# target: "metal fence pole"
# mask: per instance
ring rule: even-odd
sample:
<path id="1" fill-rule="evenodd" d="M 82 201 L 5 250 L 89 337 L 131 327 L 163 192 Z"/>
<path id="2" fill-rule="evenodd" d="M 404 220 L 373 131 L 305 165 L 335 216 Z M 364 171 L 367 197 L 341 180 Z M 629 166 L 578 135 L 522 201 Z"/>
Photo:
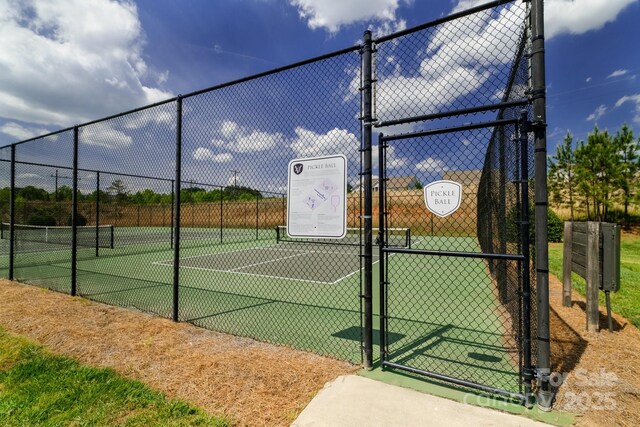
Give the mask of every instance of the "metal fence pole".
<path id="1" fill-rule="evenodd" d="M 174 185 L 175 185 L 173 205 L 174 219 L 175 223 L 173 229 L 174 236 L 173 240 L 174 244 L 173 275 L 173 320 L 178 322 L 179 310 L 179 267 L 180 245 L 180 221 L 181 205 L 180 201 L 181 197 L 181 161 L 182 157 L 181 153 L 182 147 L 182 97 L 178 96 L 176 102 L 177 119 L 176 128 L 175 175 Z"/>
<path id="2" fill-rule="evenodd" d="M 363 172 L 364 198 L 364 249 L 363 255 L 364 265 L 364 290 L 363 294 L 364 306 L 364 366 L 368 369 L 372 368 L 373 352 L 373 324 L 372 301 L 372 150 L 372 32 L 367 30 L 364 34 L 363 59 L 363 110 L 362 114 L 363 126 Z"/>
<path id="3" fill-rule="evenodd" d="M 72 200 L 71 221 L 72 231 L 71 254 L 71 295 L 74 296 L 77 294 L 77 223 L 78 213 L 77 209 L 78 175 L 78 126 L 74 126 L 73 131 L 73 162 L 72 185 Z"/>
<path id="4" fill-rule="evenodd" d="M 100 214 L 100 173 L 98 170 L 96 173 L 96 213 L 95 217 L 96 227 L 95 234 L 96 232 L 96 257 L 100 256 L 99 255 L 99 236 Z"/>
<path id="5" fill-rule="evenodd" d="M 10 217 L 9 240 L 9 269 L 8 276 L 9 280 L 14 280 L 14 265 L 15 255 L 14 251 L 15 245 L 15 199 L 16 195 L 15 174 L 16 152 L 16 146 L 11 144 L 11 159 L 10 182 Z"/>
<path id="6" fill-rule="evenodd" d="M 535 206 L 537 307 L 537 374 L 539 383 L 538 402 L 540 409 L 547 411 L 551 409 L 553 397 L 549 381 L 550 373 L 550 346 L 549 305 L 547 207 L 547 168 L 546 113 L 546 89 L 544 43 L 544 17 L 542 0 L 532 0 L 530 16 L 531 40 L 531 76 L 535 149 Z"/>
<path id="7" fill-rule="evenodd" d="M 385 178 L 386 169 L 384 164 L 385 156 L 385 145 L 384 136 L 381 132 L 378 137 L 378 163 L 379 169 L 378 176 L 379 218 L 379 275 L 379 310 L 380 324 L 379 328 L 380 332 L 380 361 L 384 362 L 387 357 L 386 351 L 387 347 L 386 336 L 386 307 L 385 303 L 386 299 L 385 255 L 383 250 L 386 243 L 386 235 Z"/>
<path id="8" fill-rule="evenodd" d="M 533 403 L 529 400 L 532 388 L 533 371 L 531 359 L 531 309 L 530 262 L 530 245 L 529 232 L 530 228 L 529 209 L 528 173 L 529 169 L 528 148 L 528 117 L 526 109 L 521 115 L 520 120 L 519 152 L 520 170 L 520 190 L 521 196 L 520 211 L 520 221 L 521 249 L 524 260 L 521 270 L 522 290 L 522 312 L 523 320 L 522 324 L 523 366 L 525 393 L 526 400 L 525 405 L 529 407 Z"/>

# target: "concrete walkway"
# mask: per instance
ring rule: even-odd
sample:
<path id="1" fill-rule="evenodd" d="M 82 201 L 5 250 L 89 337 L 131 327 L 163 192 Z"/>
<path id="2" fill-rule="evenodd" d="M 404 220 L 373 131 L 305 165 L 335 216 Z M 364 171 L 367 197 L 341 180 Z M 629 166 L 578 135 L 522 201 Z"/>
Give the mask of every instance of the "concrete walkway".
<path id="1" fill-rule="evenodd" d="M 519 416 L 457 402 L 355 375 L 340 376 L 325 386 L 315 397 L 291 426 L 300 427 L 332 426 L 339 427 L 364 426 L 369 427 L 382 426 L 386 427 L 437 426 L 453 427 L 458 426 L 527 426 L 548 426 L 548 425 Z"/>

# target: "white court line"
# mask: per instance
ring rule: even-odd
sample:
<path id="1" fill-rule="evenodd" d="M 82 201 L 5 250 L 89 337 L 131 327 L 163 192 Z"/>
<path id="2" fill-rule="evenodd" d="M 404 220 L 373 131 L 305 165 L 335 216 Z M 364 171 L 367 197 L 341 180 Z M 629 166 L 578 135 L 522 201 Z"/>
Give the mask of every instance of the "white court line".
<path id="1" fill-rule="evenodd" d="M 251 267 L 255 265 L 261 265 L 285 259 L 314 254 L 315 253 L 328 253 L 326 252 L 304 251 L 298 251 L 300 254 L 269 260 L 259 263 L 235 268 L 228 270 L 200 267 L 179 265 L 182 268 L 203 271 L 228 273 L 267 278 L 276 278 L 291 281 L 333 285 L 338 283 L 347 278 L 352 276 L 360 271 L 362 269 L 358 269 L 345 276 L 340 277 L 332 282 L 303 279 L 274 275 L 269 275 L 244 272 L 238 270 L 245 268 Z M 173 259 L 163 261 L 159 261 L 152 263 L 152 265 L 173 266 Z M 190 259 L 204 257 L 211 255 L 239 252 L 243 250 L 234 251 L 208 254 L 190 257 Z M 283 250 L 291 252 L 291 250 L 283 249 Z M 248 248 L 251 249 L 259 249 L 257 248 Z"/>
<path id="2" fill-rule="evenodd" d="M 303 252 L 302 253 L 284 257 L 272 259 L 265 261 L 240 267 L 235 268 L 227 271 L 233 272 L 247 268 L 270 263 L 270 262 L 279 261 L 292 258 L 302 256 L 307 254 Z"/>
<path id="3" fill-rule="evenodd" d="M 257 277 L 281 279 L 291 281 L 334 285 L 360 272 L 364 268 L 359 268 L 348 274 L 337 279 L 332 282 L 293 278 L 284 276 L 268 275 L 244 272 L 239 270 L 259 265 L 269 264 L 269 263 L 316 253 L 338 255 L 349 255 L 352 253 L 346 252 L 331 252 L 316 250 L 304 250 L 288 249 L 284 248 L 280 249 L 275 249 L 276 245 L 264 246 L 246 248 L 223 252 L 218 252 L 181 258 L 179 259 L 192 259 L 221 254 L 227 254 L 247 251 L 257 249 L 265 249 L 279 251 L 296 252 L 300 252 L 300 254 L 279 258 L 269 260 L 254 264 L 227 270 L 188 266 L 181 265 L 180 268 L 190 269 L 202 271 L 230 273 Z M 173 259 L 154 262 L 153 265 L 173 266 Z M 380 259 L 372 262 L 373 265 L 379 263 Z M 420 239 L 415 242 L 419 243 Z M 371 255 L 376 256 L 376 254 Z"/>

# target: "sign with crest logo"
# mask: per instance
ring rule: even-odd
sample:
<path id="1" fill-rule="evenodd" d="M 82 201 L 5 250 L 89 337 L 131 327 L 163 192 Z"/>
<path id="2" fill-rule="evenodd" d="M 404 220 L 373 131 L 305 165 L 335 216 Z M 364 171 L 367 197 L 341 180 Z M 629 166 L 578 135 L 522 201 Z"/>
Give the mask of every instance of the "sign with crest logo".
<path id="1" fill-rule="evenodd" d="M 462 199 L 462 187 L 460 183 L 454 181 L 444 180 L 440 180 L 432 182 L 424 187 L 424 198 L 427 209 L 434 214 L 440 217 L 445 217 L 450 215 L 453 213 L 460 207 Z"/>
<path id="2" fill-rule="evenodd" d="M 335 155 L 331 156 L 299 159 L 290 160 L 288 170 L 287 224 L 287 234 L 291 237 L 342 238 L 346 235 L 346 196 L 347 160 L 344 155 Z"/>

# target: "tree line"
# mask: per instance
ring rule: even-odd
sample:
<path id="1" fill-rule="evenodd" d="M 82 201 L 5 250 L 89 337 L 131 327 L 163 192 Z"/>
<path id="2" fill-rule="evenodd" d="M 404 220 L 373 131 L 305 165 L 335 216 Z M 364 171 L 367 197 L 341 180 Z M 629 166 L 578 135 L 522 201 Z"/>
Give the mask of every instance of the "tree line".
<path id="1" fill-rule="evenodd" d="M 640 206 L 640 138 L 635 138 L 632 129 L 625 124 L 613 135 L 606 130 L 602 131 L 596 125 L 593 131 L 587 135 L 587 141 L 581 140 L 574 143 L 572 132 L 567 132 L 563 143 L 557 146 L 556 154 L 549 159 L 548 183 L 551 203 L 561 206 L 569 206 L 571 221 L 575 219 L 577 207 L 586 213 L 587 220 L 611 221 L 615 206 L 622 207 L 624 224 L 629 225 L 629 206 Z"/>
<path id="2" fill-rule="evenodd" d="M 78 190 L 77 196 L 78 202 L 89 202 L 94 203 L 98 197 L 101 203 L 148 205 L 155 204 L 172 204 L 173 197 L 171 193 L 160 193 L 150 189 L 146 189 L 134 192 L 130 191 L 122 180 L 115 180 L 104 190 L 97 190 L 84 194 Z M 245 186 L 228 186 L 221 188 L 207 189 L 187 184 L 181 190 L 181 203 L 197 203 L 216 202 L 222 199 L 226 201 L 254 201 L 263 197 L 260 191 Z M 16 189 L 16 199 L 17 203 L 30 201 L 51 202 L 71 202 L 73 191 L 71 187 L 63 185 L 51 192 L 34 186 L 27 186 Z M 8 206 L 10 198 L 10 187 L 0 188 L 0 204 Z"/>

